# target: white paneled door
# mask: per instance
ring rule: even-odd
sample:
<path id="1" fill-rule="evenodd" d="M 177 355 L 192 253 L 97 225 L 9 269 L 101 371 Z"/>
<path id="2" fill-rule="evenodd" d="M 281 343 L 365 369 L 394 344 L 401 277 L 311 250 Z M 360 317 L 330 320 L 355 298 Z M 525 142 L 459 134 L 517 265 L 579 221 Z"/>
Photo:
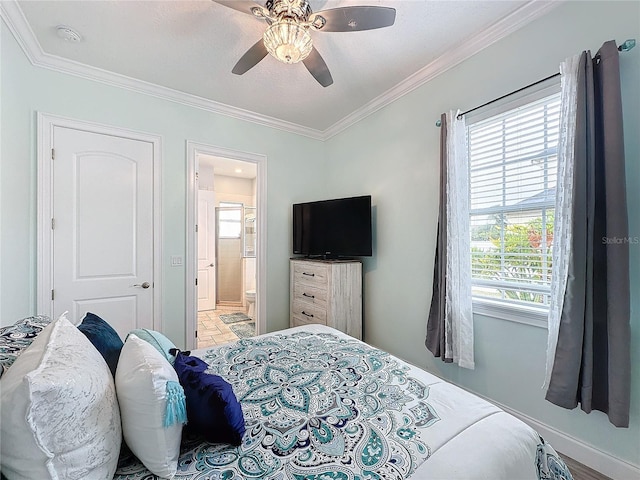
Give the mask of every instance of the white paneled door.
<path id="1" fill-rule="evenodd" d="M 58 126 L 53 127 L 52 191 L 53 235 L 52 262 L 53 318 L 68 310 L 71 322 L 78 323 L 87 311 L 95 313 L 112 325 L 123 339 L 130 330 L 136 328 L 153 328 L 154 310 L 154 147 L 152 142 Z"/>
<path id="2" fill-rule="evenodd" d="M 198 234 L 197 238 L 198 246 L 198 274 L 197 272 L 198 284 L 197 290 L 198 298 L 198 311 L 207 310 L 216 308 L 215 244 L 216 232 L 215 209 L 215 195 L 213 191 L 203 190 L 198 190 Z"/>

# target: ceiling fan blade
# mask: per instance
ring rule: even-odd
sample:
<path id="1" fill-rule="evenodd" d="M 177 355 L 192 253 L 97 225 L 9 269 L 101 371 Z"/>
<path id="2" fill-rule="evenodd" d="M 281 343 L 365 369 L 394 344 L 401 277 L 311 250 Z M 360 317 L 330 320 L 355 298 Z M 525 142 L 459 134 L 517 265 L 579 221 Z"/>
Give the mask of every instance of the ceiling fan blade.
<path id="1" fill-rule="evenodd" d="M 253 45 L 239 60 L 233 68 L 231 72 L 238 75 L 242 75 L 252 68 L 257 64 L 269 53 L 264 45 L 263 39 L 261 39 Z"/>
<path id="2" fill-rule="evenodd" d="M 374 29 L 386 27 L 393 25 L 395 21 L 396 13 L 394 8 L 386 7 L 364 6 L 351 6 L 325 10 L 314 13 L 308 18 L 314 28 L 321 31 L 335 32 L 358 31 Z M 322 19 L 326 20 L 325 24 Z"/>
<path id="3" fill-rule="evenodd" d="M 268 14 L 268 10 L 261 5 L 255 2 L 248 0 L 212 0 L 215 2 L 238 11 L 254 16 L 258 16 L 254 13 L 256 8 L 265 15 Z"/>
<path id="4" fill-rule="evenodd" d="M 304 65 L 312 75 L 323 87 L 327 87 L 333 83 L 333 80 L 328 68 L 324 60 L 315 47 L 313 47 L 310 54 L 303 60 Z"/>

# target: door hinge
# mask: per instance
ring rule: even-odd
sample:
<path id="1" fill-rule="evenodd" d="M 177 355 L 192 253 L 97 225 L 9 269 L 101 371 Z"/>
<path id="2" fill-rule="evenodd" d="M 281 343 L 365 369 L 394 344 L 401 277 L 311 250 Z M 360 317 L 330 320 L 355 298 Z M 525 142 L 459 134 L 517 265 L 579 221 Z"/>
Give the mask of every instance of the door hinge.
<path id="1" fill-rule="evenodd" d="M 55 151 L 53 147 L 51 150 L 51 159 L 54 160 L 55 160 Z"/>
<path id="2" fill-rule="evenodd" d="M 198 230 L 198 224 L 196 224 L 195 227 L 195 231 L 197 234 Z"/>
<path id="3" fill-rule="evenodd" d="M 196 329 L 195 334 L 195 338 L 199 337 L 198 336 L 198 332 Z"/>
<path id="4" fill-rule="evenodd" d="M 198 284 L 198 280 L 196 277 L 195 282 L 196 287 Z"/>
<path id="5" fill-rule="evenodd" d="M 53 301 L 55 299 L 54 296 L 54 291 L 52 288 L 51 293 L 51 300 Z"/>
<path id="6" fill-rule="evenodd" d="M 51 228 L 52 230 L 55 229 L 55 220 L 53 217 L 51 220 Z"/>

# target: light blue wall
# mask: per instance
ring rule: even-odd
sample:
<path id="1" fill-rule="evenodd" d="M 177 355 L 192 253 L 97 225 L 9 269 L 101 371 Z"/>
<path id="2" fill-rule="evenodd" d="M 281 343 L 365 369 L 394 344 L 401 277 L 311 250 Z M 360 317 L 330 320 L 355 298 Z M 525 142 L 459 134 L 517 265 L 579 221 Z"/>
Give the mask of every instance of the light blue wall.
<path id="1" fill-rule="evenodd" d="M 291 203 L 323 191 L 323 144 L 319 141 L 219 115 L 126 90 L 32 66 L 3 22 L 1 30 L 1 157 L 0 228 L 2 233 L 0 275 L 0 326 L 36 312 L 36 111 L 161 135 L 163 139 L 162 163 L 163 259 L 162 312 L 165 332 L 179 345 L 184 343 L 185 313 L 185 270 L 169 266 L 170 255 L 185 255 L 186 191 L 185 140 L 267 155 L 267 225 L 267 326 L 270 331 L 288 327 L 288 259 L 291 249 Z"/>
<path id="2" fill-rule="evenodd" d="M 640 466 L 640 300 L 637 293 L 640 289 L 640 245 L 631 246 L 633 384 L 631 423 L 630 429 L 615 429 L 599 411 L 588 415 L 580 411 L 568 411 L 545 402 L 542 387 L 545 366 L 546 329 L 476 315 L 475 324 L 476 370 L 470 371 L 435 361 L 424 345 L 426 322 L 431 296 L 438 204 L 438 181 L 439 129 L 434 125 L 441 113 L 450 109 L 468 109 L 554 73 L 563 59 L 586 49 L 596 51 L 605 40 L 640 39 L 640 2 L 565 2 L 547 15 L 469 59 L 326 142 L 330 195 L 372 194 L 377 228 L 374 257 L 365 261 L 365 339 L 417 365 L 422 366 L 465 387 L 504 404 L 624 460 Z M 633 51 L 621 55 L 630 228 L 632 236 L 640 236 L 640 144 L 640 46 Z"/>
<path id="3" fill-rule="evenodd" d="M 365 339 L 410 361 L 632 463 L 640 464 L 640 302 L 639 246 L 631 247 L 633 383 L 631 428 L 615 430 L 602 414 L 563 410 L 544 401 L 542 389 L 546 330 L 492 318 L 476 317 L 476 371 L 468 371 L 434 361 L 423 345 L 426 317 L 429 308 L 437 218 L 439 129 L 433 125 L 443 111 L 453 108 L 470 108 L 557 71 L 559 61 L 588 47 L 594 51 L 607 39 L 640 38 L 640 10 L 638 2 L 566 2 L 550 13 L 329 140 L 325 145 L 313 140 L 31 66 L 3 23 L 2 27 L 0 163 L 0 325 L 35 311 L 36 175 L 35 111 L 40 111 L 163 135 L 164 288 L 163 314 L 168 334 L 178 343 L 184 338 L 184 271 L 167 266 L 169 256 L 185 253 L 185 169 L 184 146 L 185 139 L 268 155 L 268 329 L 275 330 L 288 326 L 288 258 L 290 250 L 290 209 L 293 202 L 333 196 L 372 194 L 374 200 L 375 256 L 365 262 Z M 621 56 L 631 235 L 640 236 L 640 161 L 640 95 L 640 47 Z"/>

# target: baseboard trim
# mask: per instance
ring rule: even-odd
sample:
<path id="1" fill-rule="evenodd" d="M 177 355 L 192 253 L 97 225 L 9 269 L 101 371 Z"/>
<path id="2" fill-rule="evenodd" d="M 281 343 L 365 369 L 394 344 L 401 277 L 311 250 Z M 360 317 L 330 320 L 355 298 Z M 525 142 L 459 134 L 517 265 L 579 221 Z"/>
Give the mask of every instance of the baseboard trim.
<path id="1" fill-rule="evenodd" d="M 633 478 L 640 478 L 640 466 L 632 464 L 587 444 L 582 441 L 516 410 L 493 400 L 484 397 L 489 401 L 519 419 L 533 428 L 558 451 L 587 466 L 615 480 L 627 480 Z"/>

